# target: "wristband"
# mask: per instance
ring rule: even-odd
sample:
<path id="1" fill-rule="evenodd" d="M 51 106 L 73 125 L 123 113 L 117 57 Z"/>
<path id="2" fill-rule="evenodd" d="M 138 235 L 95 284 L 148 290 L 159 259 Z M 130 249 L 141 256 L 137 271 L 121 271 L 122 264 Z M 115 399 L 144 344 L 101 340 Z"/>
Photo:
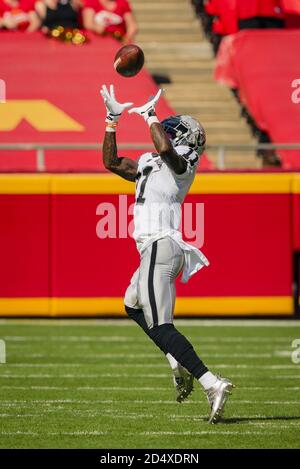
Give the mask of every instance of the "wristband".
<path id="1" fill-rule="evenodd" d="M 152 116 L 151 116 L 146 120 L 148 121 L 146 121 L 149 126 L 149 127 L 154 123 L 160 123 L 160 122 L 156 115 Z"/>
<path id="2" fill-rule="evenodd" d="M 106 132 L 116 132 L 117 124 L 118 123 L 106 123 L 106 129 L 105 127 Z"/>

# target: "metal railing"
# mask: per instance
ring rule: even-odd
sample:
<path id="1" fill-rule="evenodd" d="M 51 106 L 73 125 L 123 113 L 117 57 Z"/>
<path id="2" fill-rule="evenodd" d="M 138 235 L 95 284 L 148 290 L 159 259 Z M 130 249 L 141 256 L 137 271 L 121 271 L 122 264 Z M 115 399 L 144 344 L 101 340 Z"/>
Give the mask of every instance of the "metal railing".
<path id="1" fill-rule="evenodd" d="M 36 151 L 36 170 L 39 172 L 46 172 L 45 156 L 45 152 L 57 150 L 61 151 L 68 150 L 75 150 L 93 151 L 102 149 L 102 144 L 98 143 L 4 143 L 0 144 L 0 150 L 19 151 Z M 212 151 L 217 153 L 217 168 L 221 170 L 226 169 L 226 152 L 269 150 L 295 150 L 300 151 L 300 143 L 290 144 L 270 144 L 266 143 L 264 144 L 215 144 L 207 145 L 206 150 L 208 154 Z M 121 150 L 153 150 L 153 145 L 146 143 L 120 143 L 117 147 Z"/>

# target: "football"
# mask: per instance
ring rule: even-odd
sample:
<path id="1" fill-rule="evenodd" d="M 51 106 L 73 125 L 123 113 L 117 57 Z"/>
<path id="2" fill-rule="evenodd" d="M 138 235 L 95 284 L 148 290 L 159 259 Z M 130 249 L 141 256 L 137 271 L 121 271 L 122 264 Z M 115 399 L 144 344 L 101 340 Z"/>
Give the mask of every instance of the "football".
<path id="1" fill-rule="evenodd" d="M 130 44 L 132 45 L 126 45 L 119 49 L 115 56 L 114 61 L 114 67 L 117 72 L 124 77 L 132 77 L 138 74 L 142 68 L 144 64 L 144 54 L 141 48 L 136 45 Z"/>

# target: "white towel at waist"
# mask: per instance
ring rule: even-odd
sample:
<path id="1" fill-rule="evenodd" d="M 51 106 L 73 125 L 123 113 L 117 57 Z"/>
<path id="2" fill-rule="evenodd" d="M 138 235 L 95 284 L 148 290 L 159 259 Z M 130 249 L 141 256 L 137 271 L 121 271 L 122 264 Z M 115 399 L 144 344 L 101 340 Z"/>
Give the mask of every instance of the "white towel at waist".
<path id="1" fill-rule="evenodd" d="M 138 247 L 140 254 L 150 245 L 155 241 L 162 238 L 169 237 L 173 239 L 180 247 L 184 253 L 184 265 L 181 280 L 182 283 L 187 283 L 190 278 L 197 272 L 202 268 L 209 265 L 209 262 L 205 255 L 196 247 L 182 240 L 182 236 L 181 232 L 174 230 L 169 230 L 171 231 L 162 232 L 151 238 L 150 238 L 140 246 L 140 244 Z"/>

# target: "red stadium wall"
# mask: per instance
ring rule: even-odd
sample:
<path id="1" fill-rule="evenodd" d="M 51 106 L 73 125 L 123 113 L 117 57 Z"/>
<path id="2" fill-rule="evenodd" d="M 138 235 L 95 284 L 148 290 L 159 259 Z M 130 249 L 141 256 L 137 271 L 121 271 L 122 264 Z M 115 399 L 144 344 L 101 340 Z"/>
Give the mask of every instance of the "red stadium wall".
<path id="1" fill-rule="evenodd" d="M 128 194 L 128 205 L 133 202 L 134 185 L 111 175 L 0 175 L 0 249 L 1 253 L 0 286 L 0 315 L 123 315 L 123 296 L 131 275 L 139 263 L 134 241 L 130 238 L 112 239 L 99 239 L 96 234 L 97 224 L 101 217 L 95 212 L 100 203 L 109 202 L 118 209 L 119 194 Z M 188 284 L 178 283 L 177 315 L 293 314 L 292 281 L 293 251 L 300 249 L 300 174 L 202 174 L 197 176 L 186 202 L 204 203 L 205 218 L 203 251 L 212 263 L 192 278 Z"/>

